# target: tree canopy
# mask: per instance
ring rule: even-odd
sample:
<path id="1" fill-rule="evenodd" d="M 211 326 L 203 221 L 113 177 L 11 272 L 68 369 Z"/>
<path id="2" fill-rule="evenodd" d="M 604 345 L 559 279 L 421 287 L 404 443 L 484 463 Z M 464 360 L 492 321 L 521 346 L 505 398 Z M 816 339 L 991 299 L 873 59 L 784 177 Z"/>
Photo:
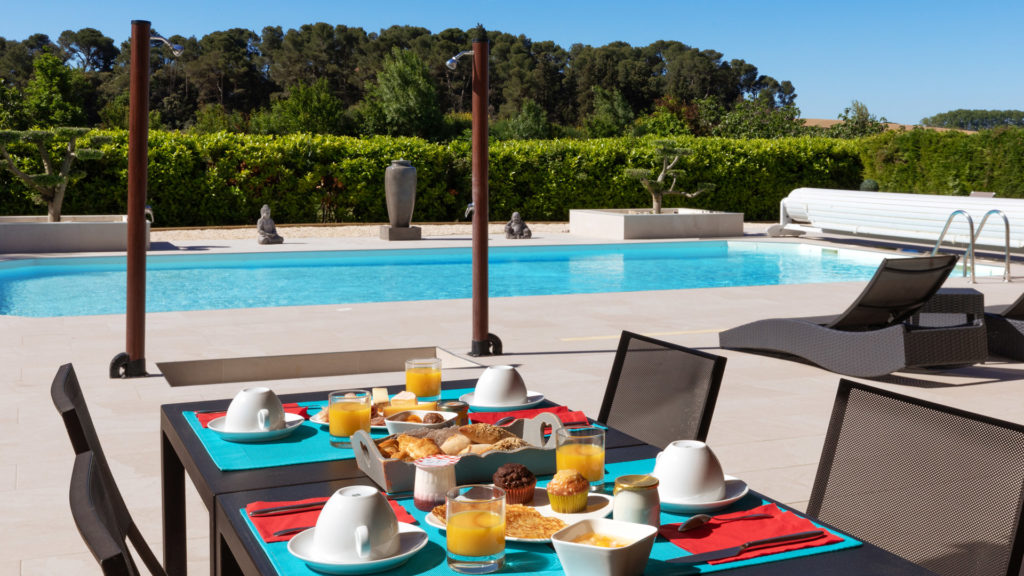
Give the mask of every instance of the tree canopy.
<path id="1" fill-rule="evenodd" d="M 925 126 L 969 130 L 979 130 L 995 128 L 1001 126 L 1024 126 L 1024 111 L 1018 110 L 980 110 L 958 109 L 922 119 L 921 124 Z"/>

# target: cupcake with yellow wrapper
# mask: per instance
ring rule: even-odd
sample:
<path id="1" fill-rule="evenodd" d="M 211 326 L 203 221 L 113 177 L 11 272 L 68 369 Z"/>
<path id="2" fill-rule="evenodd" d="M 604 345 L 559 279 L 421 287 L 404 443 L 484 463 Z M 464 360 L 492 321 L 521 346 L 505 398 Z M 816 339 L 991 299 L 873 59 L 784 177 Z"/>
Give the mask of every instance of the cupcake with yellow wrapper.
<path id="1" fill-rule="evenodd" d="M 576 469 L 564 469 L 557 472 L 547 486 L 547 494 L 553 511 L 557 513 L 576 513 L 581 512 L 586 508 L 588 499 L 590 484 Z"/>

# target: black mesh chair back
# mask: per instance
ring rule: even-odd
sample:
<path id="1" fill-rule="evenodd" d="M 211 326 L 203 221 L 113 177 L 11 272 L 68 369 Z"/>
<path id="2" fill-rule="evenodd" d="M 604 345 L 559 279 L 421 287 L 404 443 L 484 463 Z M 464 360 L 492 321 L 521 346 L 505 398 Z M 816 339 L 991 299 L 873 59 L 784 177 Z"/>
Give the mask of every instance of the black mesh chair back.
<path id="1" fill-rule="evenodd" d="M 623 330 L 599 414 L 598 421 L 654 446 L 664 447 L 671 441 L 683 439 L 706 440 L 727 359 Z"/>
<path id="2" fill-rule="evenodd" d="M 1022 505 L 1024 501 L 1024 427 L 867 386 L 843 379 L 840 384 L 807 512 L 827 523 L 944 576 L 1018 576 L 1024 545 L 1022 534 Z"/>
<path id="3" fill-rule="evenodd" d="M 853 304 L 842 314 L 827 325 L 838 330 L 857 331 L 874 330 L 891 326 L 909 319 L 939 290 L 955 266 L 959 256 L 947 255 L 893 259 L 884 259 L 864 290 Z"/>
<path id="4" fill-rule="evenodd" d="M 84 539 L 106 574 L 138 574 L 130 555 L 126 555 L 129 571 L 123 571 L 118 560 L 110 560 L 110 547 L 105 544 L 102 536 L 92 537 L 83 526 L 95 528 L 97 520 L 84 520 L 79 524 L 79 511 L 84 519 L 97 515 L 108 533 L 119 541 L 119 549 L 124 549 L 126 536 L 149 571 L 155 575 L 163 575 L 165 571 L 138 529 L 115 482 L 104 454 L 75 372 L 71 364 L 65 364 L 59 368 L 51 386 L 51 397 L 63 420 L 76 455 L 75 471 L 78 472 L 80 456 L 88 454 L 88 466 L 81 464 L 88 474 L 83 473 L 80 478 L 90 480 L 84 484 L 89 489 L 80 488 L 73 477 L 71 490 L 72 510 Z M 90 503 L 76 512 L 76 503 Z M 112 566 L 108 573 L 107 561 Z"/>

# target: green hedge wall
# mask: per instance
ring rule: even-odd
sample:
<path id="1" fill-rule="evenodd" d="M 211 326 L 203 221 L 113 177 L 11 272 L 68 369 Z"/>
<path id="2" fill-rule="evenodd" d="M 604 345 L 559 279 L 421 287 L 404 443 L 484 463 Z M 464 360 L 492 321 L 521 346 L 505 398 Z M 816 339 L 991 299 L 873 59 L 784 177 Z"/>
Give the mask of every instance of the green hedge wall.
<path id="1" fill-rule="evenodd" d="M 384 170 L 392 159 L 406 158 L 417 168 L 417 197 L 414 220 L 420 222 L 460 220 L 471 197 L 470 145 L 463 141 L 438 145 L 414 138 L 358 138 L 300 135 L 277 137 L 223 133 L 203 135 L 150 131 L 148 199 L 159 227 L 254 224 L 262 204 L 270 204 L 277 223 L 342 222 L 387 222 L 383 188 Z M 650 197 L 638 183 L 625 177 L 625 167 L 661 167 L 653 139 L 503 141 L 490 144 L 490 219 L 504 221 L 516 210 L 528 221 L 567 220 L 570 208 L 621 208 L 650 206 Z M 856 142 L 821 138 L 750 140 L 683 138 L 677 144 L 692 151 L 676 165 L 685 171 L 676 188 L 690 191 L 710 182 L 712 189 L 692 199 L 667 195 L 665 207 L 684 206 L 746 213 L 746 220 L 776 220 L 780 199 L 796 187 L 807 186 L 856 189 L 862 177 L 861 150 Z M 88 174 L 69 188 L 63 209 L 64 214 L 122 213 L 126 210 L 127 133 L 115 130 L 102 159 L 76 165 Z M 20 199 L 20 185 L 0 175 L 0 213 L 26 213 L 26 203 Z M 45 213 L 45 207 L 31 207 L 31 213 Z"/>
<path id="2" fill-rule="evenodd" d="M 872 178 L 879 182 L 881 191 L 933 194 L 965 195 L 974 190 L 996 192 L 999 197 L 1024 198 L 1024 128 L 1002 128 L 977 133 L 945 132 L 917 129 L 905 132 L 886 132 L 860 141 L 865 178 Z"/>

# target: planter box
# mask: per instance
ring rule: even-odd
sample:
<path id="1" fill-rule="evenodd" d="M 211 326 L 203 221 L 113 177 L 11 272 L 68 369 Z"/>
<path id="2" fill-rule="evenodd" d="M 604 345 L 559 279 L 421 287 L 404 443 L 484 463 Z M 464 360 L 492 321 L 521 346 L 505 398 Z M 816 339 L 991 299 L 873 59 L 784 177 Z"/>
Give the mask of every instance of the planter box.
<path id="1" fill-rule="evenodd" d="M 40 253 L 65 252 L 127 251 L 127 220 L 125 216 L 113 215 L 111 216 L 63 216 L 61 222 L 52 223 L 46 221 L 46 217 L 22 216 L 0 217 L 0 253 Z M 148 251 L 150 223 L 146 222 L 145 244 Z"/>
<path id="2" fill-rule="evenodd" d="M 631 239 L 690 238 L 734 237 L 743 235 L 743 213 L 721 212 L 682 208 L 664 209 L 662 214 L 652 214 L 649 209 L 635 209 L 607 210 L 570 210 L 570 234 L 624 240 Z"/>

